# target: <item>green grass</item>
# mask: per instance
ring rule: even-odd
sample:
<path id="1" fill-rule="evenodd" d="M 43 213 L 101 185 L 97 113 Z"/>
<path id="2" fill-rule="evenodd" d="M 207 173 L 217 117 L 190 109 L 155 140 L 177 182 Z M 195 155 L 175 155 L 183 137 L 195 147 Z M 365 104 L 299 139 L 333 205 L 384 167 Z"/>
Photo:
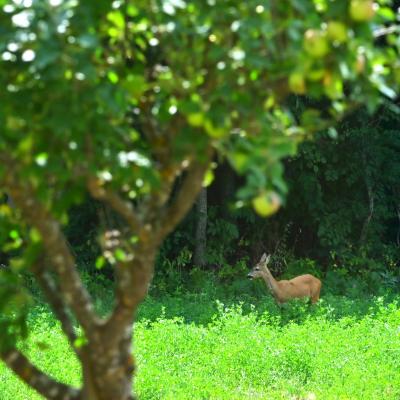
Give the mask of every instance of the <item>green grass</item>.
<path id="1" fill-rule="evenodd" d="M 301 399 L 364 399 L 379 399 L 398 400 L 400 396 L 400 309 L 397 296 L 352 298 L 327 294 L 318 306 L 310 306 L 302 302 L 294 302 L 279 309 L 265 293 L 237 297 L 221 294 L 222 303 L 209 294 L 182 293 L 174 296 L 149 297 L 140 309 L 135 329 L 134 349 L 138 364 L 135 389 L 140 399 Z M 51 314 L 39 304 L 29 317 L 32 333 L 24 349 L 39 366 L 63 381 L 77 385 L 80 378 L 79 366 Z M 4 366 L 0 364 L 0 400 L 31 400 L 40 398 L 14 377 Z"/>

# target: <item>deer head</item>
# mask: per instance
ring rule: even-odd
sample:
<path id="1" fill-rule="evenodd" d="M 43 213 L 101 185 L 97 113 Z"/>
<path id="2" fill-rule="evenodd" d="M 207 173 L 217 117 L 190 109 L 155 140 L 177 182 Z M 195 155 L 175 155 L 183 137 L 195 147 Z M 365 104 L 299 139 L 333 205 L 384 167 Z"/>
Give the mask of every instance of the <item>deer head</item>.
<path id="1" fill-rule="evenodd" d="M 260 260 L 253 268 L 247 276 L 249 279 L 253 279 L 262 278 L 263 272 L 264 274 L 267 270 L 267 266 L 270 260 L 270 255 L 267 256 L 264 252 Z"/>

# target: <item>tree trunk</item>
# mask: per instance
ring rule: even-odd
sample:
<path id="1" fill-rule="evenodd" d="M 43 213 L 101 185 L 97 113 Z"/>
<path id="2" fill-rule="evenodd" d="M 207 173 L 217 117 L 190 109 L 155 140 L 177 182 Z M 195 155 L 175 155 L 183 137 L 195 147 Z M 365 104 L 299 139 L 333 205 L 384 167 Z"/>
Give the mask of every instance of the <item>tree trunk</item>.
<path id="1" fill-rule="evenodd" d="M 25 222 L 39 232 L 42 254 L 31 264 L 31 270 L 38 281 L 80 362 L 82 370 L 82 387 L 78 389 L 60 382 L 38 368 L 20 351 L 14 347 L 7 349 L 0 348 L 0 358 L 27 384 L 47 399 L 56 400 L 133 400 L 132 389 L 134 366 L 132 351 L 133 322 L 136 310 L 147 294 L 153 275 L 156 252 L 164 239 L 177 225 L 189 210 L 199 193 L 212 153 L 211 148 L 206 162 L 194 162 L 187 170 L 183 183 L 171 202 L 166 203 L 168 199 L 155 193 L 152 199 L 141 212 L 116 192 L 109 190 L 95 178 L 88 179 L 88 188 L 93 197 L 106 203 L 126 221 L 129 236 L 124 235 L 111 246 L 125 250 L 123 259 L 116 260 L 114 266 L 116 274 L 115 285 L 115 305 L 109 316 L 105 318 L 96 312 L 93 300 L 79 274 L 74 257 L 63 232 L 60 222 L 54 218 L 50 211 L 39 201 L 35 188 L 28 183 L 22 183 L 15 171 L 11 169 L 2 182 L 10 193 Z M 75 322 L 81 327 L 82 337 L 76 337 Z M 129 239 L 133 234 L 138 239 L 133 244 Z M 205 196 L 205 217 L 207 217 L 207 204 Z"/>
<path id="2" fill-rule="evenodd" d="M 196 223 L 195 245 L 194 260 L 194 264 L 198 266 L 203 266 L 206 264 L 206 260 L 207 232 L 207 189 L 203 188 L 200 193 L 198 198 L 196 202 L 196 212 L 197 216 Z"/>
<path id="3" fill-rule="evenodd" d="M 361 231 L 359 241 L 359 246 L 362 247 L 366 240 L 369 226 L 371 221 L 373 217 L 374 211 L 375 195 L 373 189 L 372 180 L 366 154 L 365 149 L 363 149 L 362 157 L 364 169 L 364 180 L 367 192 L 369 207 L 369 212 L 367 216 L 364 221 Z"/>
<path id="4" fill-rule="evenodd" d="M 128 400 L 133 399 L 132 393 L 133 373 L 134 367 L 131 352 L 131 341 L 132 335 L 131 324 L 126 329 L 127 334 L 121 336 L 119 340 L 109 346 L 102 340 L 97 343 L 88 344 L 85 348 L 82 360 L 83 377 L 82 400 L 107 400 L 111 399 L 120 400 Z M 117 336 L 122 332 L 116 332 Z"/>
<path id="5" fill-rule="evenodd" d="M 134 260 L 129 262 L 125 265 L 121 263 L 117 268 L 117 280 L 119 284 L 116 295 L 117 301 L 110 317 L 96 333 L 91 336 L 91 341 L 86 345 L 83 357 L 81 357 L 83 366 L 83 400 L 134 400 L 132 393 L 133 380 L 135 367 L 134 358 L 132 354 L 132 342 L 134 317 L 138 307 L 147 294 L 149 285 L 152 279 L 155 256 L 155 249 L 151 246 L 146 248 L 138 246 Z"/>

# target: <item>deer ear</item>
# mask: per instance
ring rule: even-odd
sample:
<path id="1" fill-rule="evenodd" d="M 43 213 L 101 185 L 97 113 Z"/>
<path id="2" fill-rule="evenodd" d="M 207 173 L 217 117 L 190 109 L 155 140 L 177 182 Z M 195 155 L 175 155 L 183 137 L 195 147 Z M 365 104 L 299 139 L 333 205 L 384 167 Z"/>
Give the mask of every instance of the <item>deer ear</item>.
<path id="1" fill-rule="evenodd" d="M 267 257 L 266 255 L 265 262 L 266 264 L 269 263 L 271 256 L 272 255 L 268 255 Z"/>
<path id="2" fill-rule="evenodd" d="M 265 262 L 267 258 L 266 253 L 264 253 L 261 258 L 260 261 L 261 262 Z"/>

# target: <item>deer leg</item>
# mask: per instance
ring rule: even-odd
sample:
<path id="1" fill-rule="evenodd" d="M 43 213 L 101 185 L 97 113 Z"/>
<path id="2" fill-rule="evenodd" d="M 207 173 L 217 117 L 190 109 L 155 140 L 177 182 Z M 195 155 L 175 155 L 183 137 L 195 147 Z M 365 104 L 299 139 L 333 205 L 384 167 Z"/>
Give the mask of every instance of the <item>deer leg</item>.
<path id="1" fill-rule="evenodd" d="M 320 295 L 319 291 L 316 293 L 312 296 L 311 295 L 310 301 L 311 299 L 311 304 L 316 304 L 314 303 L 318 302 L 319 298 L 319 293 Z"/>

